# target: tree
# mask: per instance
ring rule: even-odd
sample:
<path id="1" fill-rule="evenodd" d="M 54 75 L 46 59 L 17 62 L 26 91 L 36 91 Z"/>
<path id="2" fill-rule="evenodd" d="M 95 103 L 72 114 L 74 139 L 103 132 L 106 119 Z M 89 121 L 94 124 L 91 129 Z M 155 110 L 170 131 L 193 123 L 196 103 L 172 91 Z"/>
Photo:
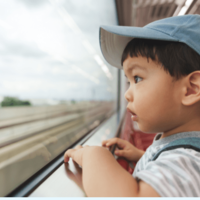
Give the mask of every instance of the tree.
<path id="1" fill-rule="evenodd" d="M 9 97 L 4 97 L 3 102 L 2 100 L 1 105 L 2 107 L 17 106 L 31 106 L 31 103 L 28 101 L 24 101 L 17 99 L 19 98 Z"/>

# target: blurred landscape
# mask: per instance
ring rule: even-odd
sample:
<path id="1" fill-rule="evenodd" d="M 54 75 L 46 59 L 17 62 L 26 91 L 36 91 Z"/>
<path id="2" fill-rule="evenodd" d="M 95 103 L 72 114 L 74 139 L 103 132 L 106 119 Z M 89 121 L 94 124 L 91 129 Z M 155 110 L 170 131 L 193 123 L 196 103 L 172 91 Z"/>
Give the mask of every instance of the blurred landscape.
<path id="1" fill-rule="evenodd" d="M 97 126 L 113 112 L 114 102 L 104 102 L 87 101 L 83 102 L 71 102 L 71 104 L 62 104 L 51 106 L 26 106 L 2 107 L 0 110 L 0 149 L 1 147 L 0 156 L 0 196 L 5 195 L 9 190 L 13 189 L 24 181 L 61 153 L 76 141 Z M 8 179 L 12 175 L 13 179 Z"/>

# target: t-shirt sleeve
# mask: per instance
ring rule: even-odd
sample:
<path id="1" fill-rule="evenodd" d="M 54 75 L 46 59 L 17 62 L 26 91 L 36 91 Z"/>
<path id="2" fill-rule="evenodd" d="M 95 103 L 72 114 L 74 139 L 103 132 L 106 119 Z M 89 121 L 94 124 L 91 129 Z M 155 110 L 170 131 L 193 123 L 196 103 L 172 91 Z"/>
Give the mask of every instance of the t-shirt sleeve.
<path id="1" fill-rule="evenodd" d="M 200 153 L 194 150 L 190 149 L 179 148 L 161 153 L 159 157 L 155 161 L 151 161 L 146 165 L 145 169 L 140 171 L 135 174 L 135 179 L 142 180 L 148 184 L 157 191 L 160 196 L 165 197 L 199 197 L 200 195 Z"/>

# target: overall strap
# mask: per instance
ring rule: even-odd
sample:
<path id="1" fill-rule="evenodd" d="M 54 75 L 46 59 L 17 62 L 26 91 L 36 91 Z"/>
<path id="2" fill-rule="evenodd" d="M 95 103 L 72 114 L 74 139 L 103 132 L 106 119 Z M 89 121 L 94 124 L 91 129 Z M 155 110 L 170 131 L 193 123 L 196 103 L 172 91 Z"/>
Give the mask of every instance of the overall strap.
<path id="1" fill-rule="evenodd" d="M 198 137 L 186 137 L 188 138 L 183 138 L 175 140 L 171 142 L 159 150 L 154 156 L 151 161 L 156 160 L 158 157 L 162 152 L 178 148 L 187 148 L 195 150 L 199 152 L 200 152 L 200 138 Z"/>

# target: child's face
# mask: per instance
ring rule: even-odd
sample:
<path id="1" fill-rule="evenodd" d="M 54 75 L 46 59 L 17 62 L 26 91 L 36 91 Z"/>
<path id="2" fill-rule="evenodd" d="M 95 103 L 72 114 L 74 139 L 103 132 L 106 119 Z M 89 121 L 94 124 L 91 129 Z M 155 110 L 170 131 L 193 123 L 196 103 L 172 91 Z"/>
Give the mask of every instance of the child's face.
<path id="1" fill-rule="evenodd" d="M 139 127 L 141 131 L 146 132 L 152 133 L 157 132 L 166 132 L 180 125 L 181 122 L 176 120 L 181 118 L 181 108 L 180 91 L 181 81 L 174 81 L 170 74 L 165 71 L 161 65 L 151 60 L 150 58 L 148 62 L 146 57 L 133 57 L 133 58 L 129 56 L 124 62 L 123 65 L 124 71 L 130 83 L 129 89 L 126 91 L 125 96 L 128 102 L 127 108 L 137 116 L 132 118 L 132 119 L 137 122 Z"/>

